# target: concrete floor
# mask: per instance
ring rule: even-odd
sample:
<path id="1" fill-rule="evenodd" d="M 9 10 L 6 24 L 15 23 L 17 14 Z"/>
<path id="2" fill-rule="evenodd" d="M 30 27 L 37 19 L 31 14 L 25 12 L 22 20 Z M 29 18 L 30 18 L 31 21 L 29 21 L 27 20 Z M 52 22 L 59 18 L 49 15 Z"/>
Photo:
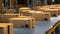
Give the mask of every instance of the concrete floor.
<path id="1" fill-rule="evenodd" d="M 53 26 L 56 22 L 60 20 L 60 16 L 56 17 L 51 17 L 51 21 L 36 21 L 36 25 L 34 26 L 37 26 L 33 29 L 25 28 L 14 28 L 14 34 L 46 34 L 44 33 L 52 27 L 50 26 Z"/>
<path id="2" fill-rule="evenodd" d="M 36 25 L 34 26 L 37 26 L 33 29 L 25 28 L 14 28 L 14 34 L 46 34 L 44 33 L 52 27 L 50 26 L 53 26 L 56 22 L 60 20 L 60 16 L 56 17 L 51 17 L 51 21 L 36 21 Z M 2 34 L 2 30 L 0 30 L 0 34 Z"/>

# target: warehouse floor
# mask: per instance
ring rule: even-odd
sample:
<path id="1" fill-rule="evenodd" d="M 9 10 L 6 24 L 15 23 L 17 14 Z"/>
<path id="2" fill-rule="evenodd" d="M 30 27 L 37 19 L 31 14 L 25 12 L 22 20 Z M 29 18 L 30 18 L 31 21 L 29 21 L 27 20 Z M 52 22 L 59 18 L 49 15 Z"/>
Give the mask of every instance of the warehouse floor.
<path id="1" fill-rule="evenodd" d="M 55 24 L 56 22 L 60 20 L 60 16 L 56 17 L 51 17 L 51 21 L 36 21 L 36 24 L 34 29 L 24 28 L 14 28 L 14 34 L 45 34 L 46 31 L 50 29 L 49 28 Z M 0 29 L 0 34 L 4 34 L 1 32 L 4 30 Z"/>
<path id="2" fill-rule="evenodd" d="M 14 34 L 45 34 L 46 31 L 50 29 L 49 28 L 53 25 L 58 21 L 60 20 L 60 16 L 56 17 L 51 17 L 51 21 L 36 21 L 36 24 L 34 29 L 24 28 L 14 28 Z"/>

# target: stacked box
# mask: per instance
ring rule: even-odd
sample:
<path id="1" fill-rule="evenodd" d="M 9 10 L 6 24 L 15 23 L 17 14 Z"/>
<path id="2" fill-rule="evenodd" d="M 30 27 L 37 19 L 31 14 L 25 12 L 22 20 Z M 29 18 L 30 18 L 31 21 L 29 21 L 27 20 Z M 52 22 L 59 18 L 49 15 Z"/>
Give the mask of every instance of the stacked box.
<path id="1" fill-rule="evenodd" d="M 1 15 L 3 14 L 0 14 L 0 18 L 1 20 Z"/>
<path id="2" fill-rule="evenodd" d="M 26 7 L 21 7 L 23 8 L 19 8 L 19 14 L 24 14 L 22 15 L 26 14 L 23 12 L 29 12 L 30 10 L 30 8 Z"/>
<path id="3" fill-rule="evenodd" d="M 13 20 L 12 24 L 13 23 L 14 24 L 14 28 L 24 28 L 25 26 L 25 22 L 27 21 L 24 21 L 20 20 L 22 21 L 18 20 Z"/>
<path id="4" fill-rule="evenodd" d="M 58 12 L 58 15 L 60 15 L 60 9 Z"/>
<path id="5" fill-rule="evenodd" d="M 7 19 L 11 18 L 20 16 L 18 15 L 20 14 L 2 14 L 1 17 L 1 21 L 5 22 L 3 23 L 8 23 L 10 21 Z"/>
<path id="6" fill-rule="evenodd" d="M 14 10 L 12 9 L 7 9 L 5 13 L 8 14 L 14 14 Z"/>
<path id="7" fill-rule="evenodd" d="M 34 17 L 36 21 L 37 20 L 37 21 L 50 21 L 51 14 L 49 12 L 43 12 L 43 11 L 34 11 L 34 10 L 31 10 L 29 12 L 24 12 L 25 13 L 25 16 L 29 15 L 28 16 L 31 16 Z M 28 14 L 26 15 L 26 14 Z"/>
<path id="8" fill-rule="evenodd" d="M 42 13 L 44 12 L 40 13 L 35 13 L 34 18 L 38 21 L 50 21 L 51 16 L 50 13 L 46 12 Z"/>
<path id="9" fill-rule="evenodd" d="M 58 13 L 60 16 L 60 6 L 55 8 L 56 9 L 58 9 L 59 10 Z"/>
<path id="10" fill-rule="evenodd" d="M 3 28 L 3 33 L 2 31 L 1 33 L 0 34 L 13 34 L 13 24 L 11 23 L 0 23 L 0 28 L 2 28 L 1 30 L 0 30 L 1 32 Z"/>
<path id="11" fill-rule="evenodd" d="M 36 27 L 35 26 L 35 19 L 31 17 L 25 16 L 21 16 L 18 18 L 10 18 L 9 21 L 14 24 L 14 27 L 17 28 L 22 28 L 20 27 L 27 28 L 25 27 L 30 28 Z"/>
<path id="12" fill-rule="evenodd" d="M 56 16 L 57 18 L 58 14 L 58 9 L 44 9 L 44 12 L 50 12 L 51 16 Z"/>

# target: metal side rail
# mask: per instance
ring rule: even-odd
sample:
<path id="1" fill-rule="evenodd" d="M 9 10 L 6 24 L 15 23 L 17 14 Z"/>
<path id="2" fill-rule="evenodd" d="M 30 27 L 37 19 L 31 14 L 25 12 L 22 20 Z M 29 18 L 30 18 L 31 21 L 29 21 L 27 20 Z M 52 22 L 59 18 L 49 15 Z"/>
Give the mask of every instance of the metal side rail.
<path id="1" fill-rule="evenodd" d="M 60 21 L 58 21 L 55 25 L 51 26 L 53 27 L 49 29 L 46 33 L 47 34 L 60 34 Z"/>

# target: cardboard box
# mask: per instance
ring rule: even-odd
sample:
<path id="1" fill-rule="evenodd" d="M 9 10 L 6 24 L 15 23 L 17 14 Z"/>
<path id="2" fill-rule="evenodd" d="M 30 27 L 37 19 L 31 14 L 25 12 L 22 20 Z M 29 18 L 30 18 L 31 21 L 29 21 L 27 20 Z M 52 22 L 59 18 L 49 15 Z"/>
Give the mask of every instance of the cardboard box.
<path id="1" fill-rule="evenodd" d="M 50 12 L 51 16 L 53 16 L 57 17 L 58 15 L 58 9 L 44 9 L 44 12 Z"/>
<path id="2" fill-rule="evenodd" d="M 33 17 L 36 19 L 34 20 L 41 21 L 50 21 L 51 15 L 48 13 L 35 13 L 35 15 Z"/>
<path id="3" fill-rule="evenodd" d="M 7 19 L 11 18 L 20 16 L 18 15 L 20 14 L 2 14 L 1 17 L 1 21 L 5 22 L 3 23 L 8 23 L 10 21 Z"/>
<path id="4" fill-rule="evenodd" d="M 0 28 L 4 29 L 3 30 L 3 32 L 0 33 L 0 34 L 4 33 L 2 34 L 13 34 L 13 24 L 11 23 L 0 23 Z M 1 31 L 2 31 L 2 30 L 1 30 Z"/>
<path id="5" fill-rule="evenodd" d="M 0 16 L 0 22 L 2 22 L 1 19 L 1 13 Z"/>
<path id="6" fill-rule="evenodd" d="M 24 21 L 20 20 L 22 21 L 17 20 L 13 20 L 12 24 L 13 23 L 14 24 L 14 28 L 24 28 L 25 26 L 25 22 L 27 21 Z"/>
<path id="7" fill-rule="evenodd" d="M 30 8 L 26 7 L 21 7 L 23 8 L 19 8 L 19 14 L 25 14 L 23 13 L 21 12 L 29 12 L 30 10 Z"/>
<path id="8" fill-rule="evenodd" d="M 60 14 L 60 9 L 58 12 L 59 16 Z"/>
<path id="9" fill-rule="evenodd" d="M 50 21 L 51 14 L 49 12 L 37 11 L 31 10 L 28 12 L 24 12 L 24 15 L 27 16 L 31 16 L 35 18 L 35 20 L 40 21 Z"/>
<path id="10" fill-rule="evenodd" d="M 31 17 L 26 17 L 22 16 L 24 17 L 14 18 L 10 18 L 9 21 L 14 24 L 15 29 L 16 28 L 20 28 L 21 27 L 26 28 L 27 27 L 33 29 L 31 28 L 35 27 L 35 19 Z"/>
<path id="11" fill-rule="evenodd" d="M 8 14 L 14 14 L 14 9 L 7 9 L 5 13 Z"/>

